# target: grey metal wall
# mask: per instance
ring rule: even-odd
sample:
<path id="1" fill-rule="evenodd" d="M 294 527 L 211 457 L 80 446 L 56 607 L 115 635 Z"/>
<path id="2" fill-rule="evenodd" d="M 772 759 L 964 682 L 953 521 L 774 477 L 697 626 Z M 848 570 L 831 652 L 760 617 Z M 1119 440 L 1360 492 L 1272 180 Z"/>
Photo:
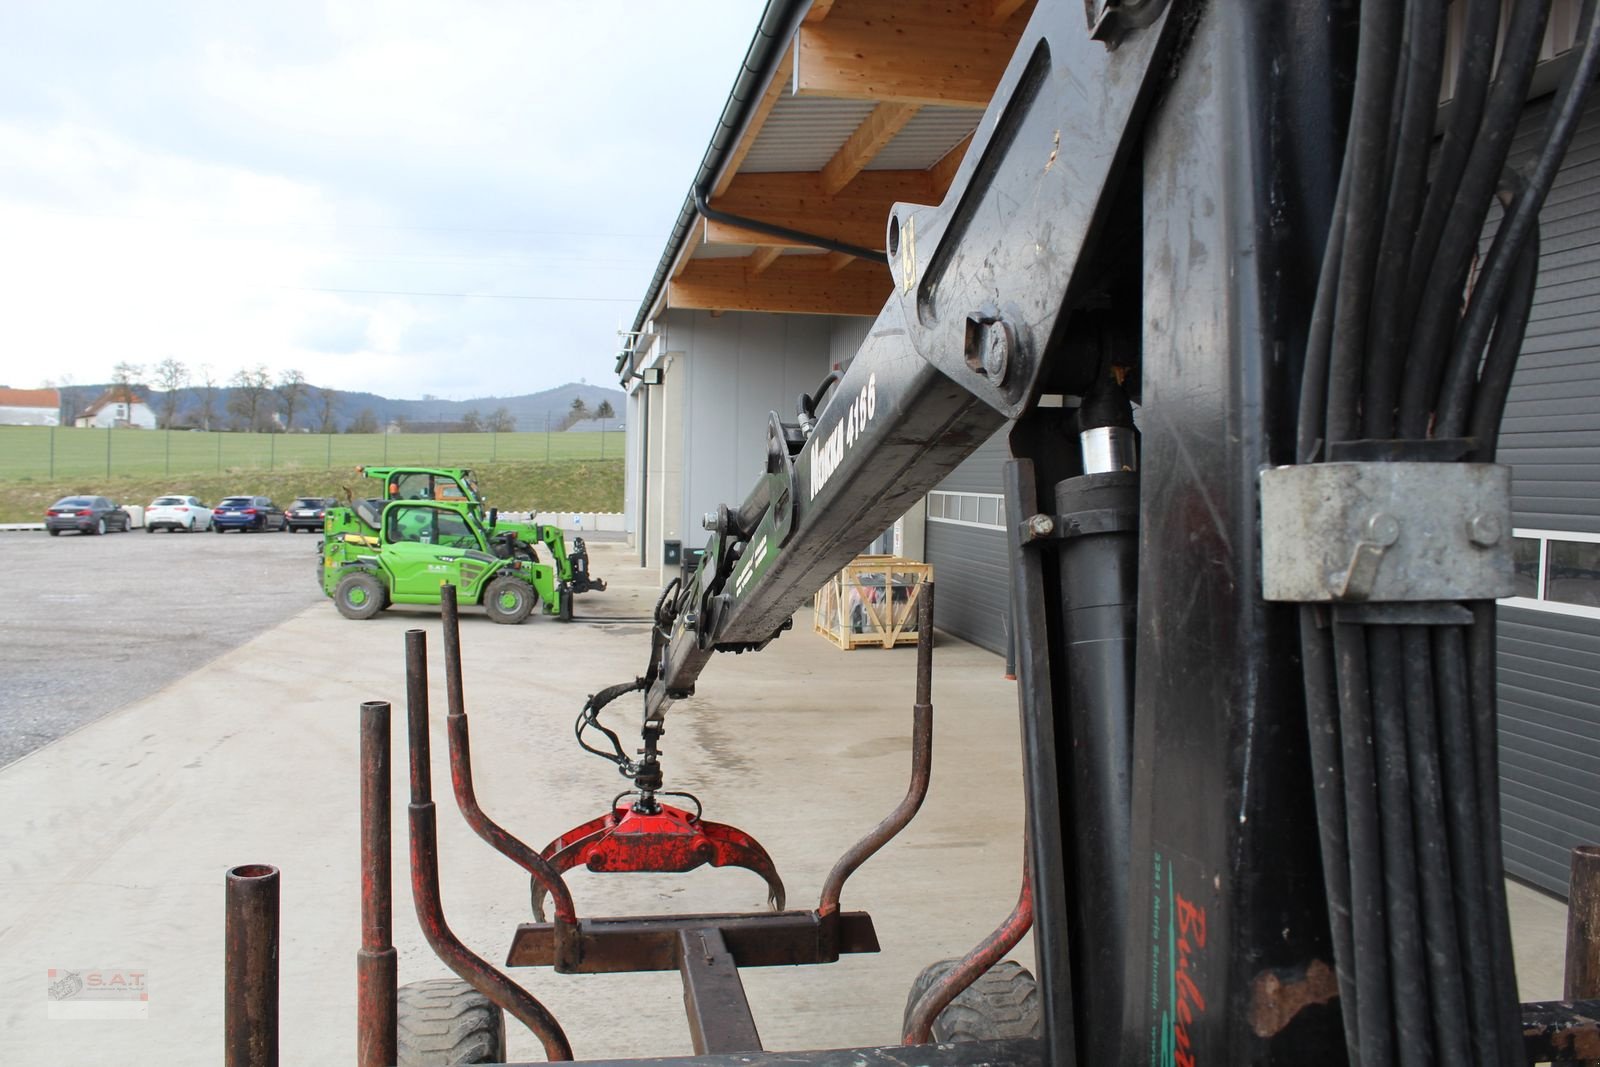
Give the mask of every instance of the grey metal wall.
<path id="1" fill-rule="evenodd" d="M 1004 532 L 930 520 L 925 525 L 925 559 L 933 565 L 938 592 L 935 605 L 935 623 L 938 628 L 1000 654 L 1005 653 L 1009 606 L 1009 572 Z M 1002 465 L 1008 457 L 1006 435 L 1006 426 L 954 471 L 939 485 L 939 491 L 994 494 L 1003 492 Z"/>
<path id="2" fill-rule="evenodd" d="M 1600 730 L 1597 726 L 1600 687 L 1600 621 L 1502 606 L 1498 612 L 1503 838 L 1506 868 L 1508 872 L 1565 898 L 1571 847 L 1600 842 Z"/>
<path id="3" fill-rule="evenodd" d="M 1536 303 L 1502 427 L 1499 458 L 1514 466 L 1514 523 L 1521 528 L 1600 534 L 1600 245 L 1600 101 L 1591 104 L 1541 215 L 1542 257 Z M 1600 619 L 1502 605 L 1499 611 L 1499 687 L 1501 722 L 1501 780 L 1507 872 L 1565 897 L 1570 849 L 1574 845 L 1600 843 Z M 1529 106 L 1515 141 L 1513 163 L 1525 169 L 1544 127 L 1549 99 Z"/>
<path id="4" fill-rule="evenodd" d="M 683 514 L 685 543 L 698 546 L 705 542 L 700 517 L 725 503 L 737 505 L 754 486 L 764 468 L 769 413 L 775 409 L 785 420 L 793 420 L 797 395 L 814 389 L 829 367 L 833 319 L 822 316 L 742 313 L 715 316 L 703 311 L 673 311 L 664 317 L 667 350 L 685 352 L 688 377 L 681 431 L 684 436 Z"/>

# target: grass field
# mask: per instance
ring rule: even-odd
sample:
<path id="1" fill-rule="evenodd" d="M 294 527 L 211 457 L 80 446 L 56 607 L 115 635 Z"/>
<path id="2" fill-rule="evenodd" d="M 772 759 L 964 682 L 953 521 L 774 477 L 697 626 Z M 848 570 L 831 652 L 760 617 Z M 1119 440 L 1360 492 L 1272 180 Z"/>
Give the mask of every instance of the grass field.
<path id="1" fill-rule="evenodd" d="M 364 497 L 382 491 L 378 483 L 355 474 L 353 462 L 330 469 L 322 466 L 231 467 L 221 472 L 209 471 L 171 476 L 159 472 L 103 474 L 0 480 L 0 522 L 41 522 L 46 507 L 63 496 L 79 494 L 104 495 L 120 503 L 146 505 L 157 496 L 169 493 L 191 494 L 212 505 L 226 495 L 267 495 L 283 508 L 297 496 Z M 470 465 L 489 504 L 510 511 L 621 511 L 623 502 L 624 466 L 622 458 L 567 459 L 550 462 L 506 461 L 483 462 L 460 456 L 461 464 L 451 464 L 452 455 L 445 453 L 446 465 Z M 502 445 L 508 436 L 542 438 L 544 435 L 501 435 Z M 382 455 L 361 457 L 366 463 L 379 461 Z M 432 464 L 433 455 L 419 457 Z M 599 436 L 573 433 L 573 437 Z"/>
<path id="2" fill-rule="evenodd" d="M 2 426 L 0 430 L 0 484 L 27 480 L 56 482 L 64 478 L 155 475 L 184 476 L 225 472 L 231 469 L 276 470 L 282 468 L 349 469 L 359 464 L 404 464 L 477 467 L 499 461 L 552 462 L 561 460 L 622 458 L 624 446 L 624 432 L 429 434 L 261 434 Z"/>

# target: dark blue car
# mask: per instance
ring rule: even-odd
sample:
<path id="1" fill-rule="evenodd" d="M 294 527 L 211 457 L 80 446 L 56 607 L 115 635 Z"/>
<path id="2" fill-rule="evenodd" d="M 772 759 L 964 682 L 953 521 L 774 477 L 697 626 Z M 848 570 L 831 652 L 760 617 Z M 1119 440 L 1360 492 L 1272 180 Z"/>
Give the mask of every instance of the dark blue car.
<path id="1" fill-rule="evenodd" d="M 260 532 L 285 530 L 287 523 L 285 513 L 268 498 L 260 496 L 233 496 L 225 498 L 213 509 L 212 529 L 219 534 L 229 530 Z"/>

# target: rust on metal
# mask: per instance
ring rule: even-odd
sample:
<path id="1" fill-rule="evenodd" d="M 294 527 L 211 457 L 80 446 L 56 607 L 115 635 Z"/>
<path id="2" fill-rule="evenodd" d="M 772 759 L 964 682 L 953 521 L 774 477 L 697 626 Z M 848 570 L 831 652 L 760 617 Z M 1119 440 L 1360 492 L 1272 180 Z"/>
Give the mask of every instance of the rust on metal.
<path id="1" fill-rule="evenodd" d="M 1552 1062 L 1564 1063 L 1600 1060 L 1600 1000 L 1524 1003 L 1522 1007 L 1525 1062 L 1534 1063 Z"/>
<path id="2" fill-rule="evenodd" d="M 1600 846 L 1582 846 L 1572 849 L 1569 886 L 1568 919 L 1564 984 L 1564 996 L 1569 1000 L 1586 999 L 1600 997 Z"/>
<path id="3" fill-rule="evenodd" d="M 464 981 L 522 1023 L 537 1037 L 551 1061 L 572 1059 L 572 1049 L 560 1025 L 542 1003 L 466 947 L 447 925 L 440 896 L 435 805 L 431 799 L 431 776 L 428 741 L 428 701 L 425 633 L 412 629 L 405 634 L 407 680 L 411 801 L 409 809 L 411 883 L 417 917 L 425 938 L 441 960 Z"/>
<path id="4" fill-rule="evenodd" d="M 1018 900 L 1012 911 L 1000 926 L 974 948 L 953 968 L 927 989 L 907 1014 L 903 1042 L 907 1045 L 922 1045 L 931 1042 L 931 1029 L 939 1014 L 958 996 L 983 974 L 1001 960 L 1021 939 L 1032 926 L 1034 899 L 1029 844 L 1025 836 L 1023 880 Z"/>
<path id="5" fill-rule="evenodd" d="M 392 942 L 391 798 L 390 790 L 391 706 L 387 701 L 367 701 L 360 706 L 360 782 L 361 920 L 362 940 L 357 959 L 357 1067 L 388 1067 L 397 1061 L 397 954 Z"/>
<path id="6" fill-rule="evenodd" d="M 228 869 L 225 878 L 225 1062 L 228 1067 L 276 1067 L 279 1061 L 279 870 L 269 864 L 248 864 Z"/>
<path id="7" fill-rule="evenodd" d="M 646 918 L 629 917 L 581 919 L 578 926 L 582 961 L 576 973 L 617 973 L 639 971 L 665 971 L 678 969 L 677 940 L 680 931 L 713 928 L 719 930 L 738 967 L 797 965 L 834 962 L 840 954 L 877 952 L 879 946 L 870 916 L 864 912 L 838 912 L 827 918 L 812 911 L 748 914 L 707 914 Z M 557 962 L 552 924 L 522 924 L 518 928 L 506 961 L 509 966 L 552 966 Z"/>
<path id="8" fill-rule="evenodd" d="M 726 944 L 721 930 L 713 926 L 696 929 L 680 929 L 677 933 L 678 968 L 682 978 L 685 1006 L 695 1053 L 700 1055 L 760 1051 L 762 1046 L 735 959 Z"/>
<path id="9" fill-rule="evenodd" d="M 906 795 L 889 815 L 838 860 L 824 882 L 818 909 L 822 915 L 835 914 L 839 908 L 843 885 L 850 875 L 903 829 L 917 813 L 927 794 L 931 775 L 933 727 L 931 697 L 931 685 L 934 582 L 923 585 L 918 602 L 918 633 L 912 749 L 912 776 Z"/>
<path id="10" fill-rule="evenodd" d="M 1336 972 L 1323 960 L 1314 960 L 1304 968 L 1279 968 L 1266 970 L 1257 975 L 1251 984 L 1250 1020 L 1253 1031 L 1258 1037 L 1269 1038 L 1279 1033 L 1306 1007 L 1330 1002 L 1339 996 Z"/>
<path id="11" fill-rule="evenodd" d="M 447 733 L 453 794 L 464 819 L 479 837 L 530 875 L 533 906 L 537 916 L 544 896 L 551 897 L 558 926 L 558 941 L 564 948 L 574 946 L 573 932 L 576 916 L 574 901 L 559 872 L 533 849 L 488 816 L 482 809 L 476 796 L 472 772 L 469 726 L 464 701 L 457 592 L 454 586 L 441 586 L 447 702 Z"/>

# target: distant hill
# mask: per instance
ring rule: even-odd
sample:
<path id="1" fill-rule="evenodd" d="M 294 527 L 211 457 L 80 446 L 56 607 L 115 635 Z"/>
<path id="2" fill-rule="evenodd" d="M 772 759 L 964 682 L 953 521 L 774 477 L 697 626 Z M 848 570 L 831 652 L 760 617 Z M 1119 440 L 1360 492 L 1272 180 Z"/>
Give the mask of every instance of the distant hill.
<path id="1" fill-rule="evenodd" d="M 436 424 L 455 425 L 471 410 L 484 419 L 502 407 L 510 413 L 517 431 L 558 430 L 576 398 L 581 398 L 592 416 L 602 402 L 609 402 L 616 414 L 611 427 L 620 424 L 627 398 L 621 390 L 580 383 L 570 383 L 536 393 L 502 397 L 482 397 L 458 401 L 438 399 L 394 399 L 367 392 L 335 391 L 334 413 L 339 431 L 345 430 L 366 411 L 371 411 L 379 429 L 398 419 L 431 431 Z M 309 385 L 307 398 L 295 414 L 295 428 L 316 428 L 321 415 L 320 389 Z M 201 405 L 197 388 L 183 389 L 177 408 L 177 425 L 187 425 L 197 420 Z M 218 386 L 213 407 L 217 419 L 212 428 L 229 428 L 227 405 L 233 389 Z M 110 385 L 81 385 L 62 390 L 81 408 Z M 141 390 L 150 396 L 150 407 L 160 413 L 164 392 L 146 387 Z"/>

